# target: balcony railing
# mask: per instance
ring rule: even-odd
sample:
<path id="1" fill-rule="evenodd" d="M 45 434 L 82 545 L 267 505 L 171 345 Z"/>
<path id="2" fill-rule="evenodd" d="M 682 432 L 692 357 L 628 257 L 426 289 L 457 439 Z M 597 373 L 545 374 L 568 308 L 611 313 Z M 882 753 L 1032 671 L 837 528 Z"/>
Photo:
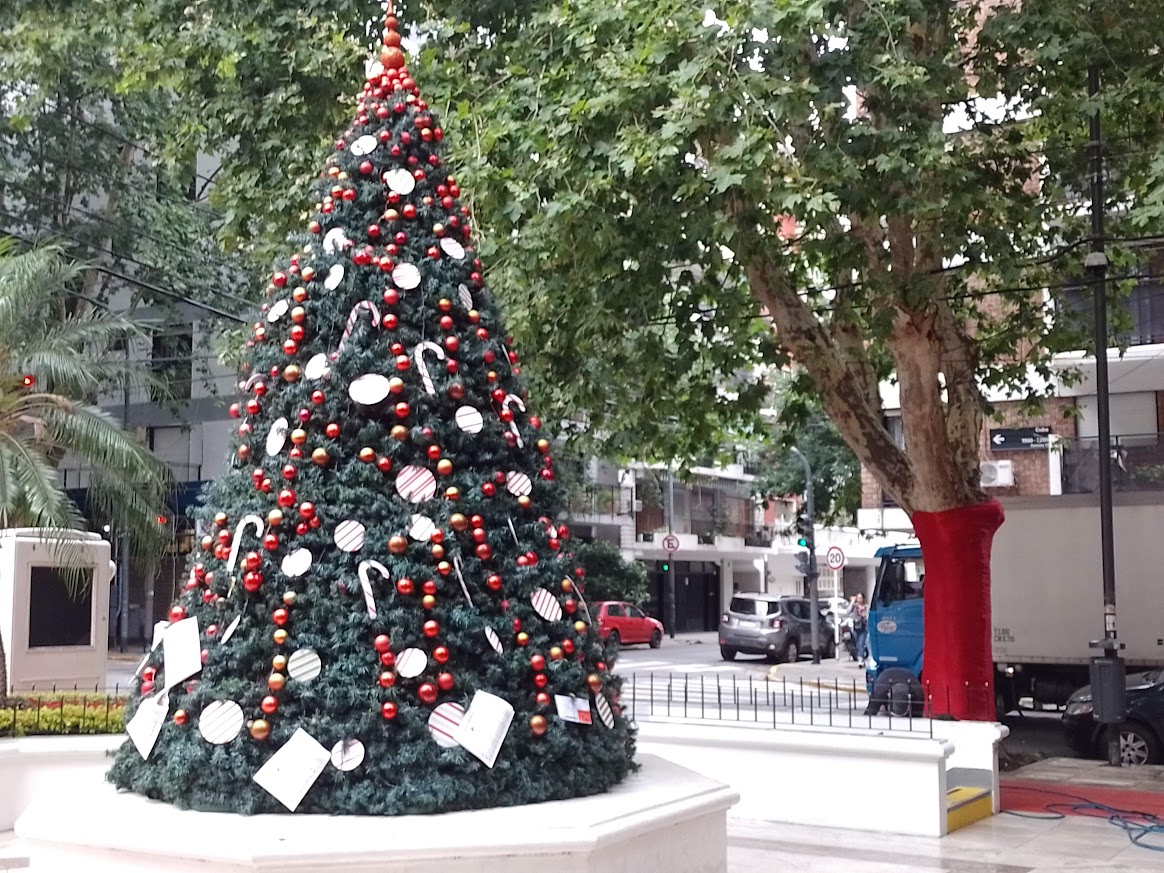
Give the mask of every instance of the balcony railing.
<path id="1" fill-rule="evenodd" d="M 1112 485 L 1114 491 L 1164 492 L 1164 433 L 1113 436 L 1111 449 L 1112 467 Z M 1062 453 L 1062 490 L 1064 494 L 1082 494 L 1097 493 L 1099 478 L 1098 466 L 1099 456 L 1097 439 L 1078 439 L 1065 444 Z"/>

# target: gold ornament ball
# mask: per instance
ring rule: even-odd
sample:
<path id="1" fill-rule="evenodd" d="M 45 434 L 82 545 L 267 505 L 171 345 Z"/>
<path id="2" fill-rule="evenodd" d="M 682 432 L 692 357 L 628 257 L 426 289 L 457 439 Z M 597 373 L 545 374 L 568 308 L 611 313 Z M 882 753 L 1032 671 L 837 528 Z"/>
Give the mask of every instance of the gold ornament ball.
<path id="1" fill-rule="evenodd" d="M 222 512 L 217 512 L 214 517 L 214 523 L 218 526 L 225 526 L 228 521 L 228 516 Z"/>
<path id="2" fill-rule="evenodd" d="M 446 489 L 445 494 L 446 498 L 452 500 L 457 500 L 460 495 L 459 487 L 451 486 Z"/>
<path id="3" fill-rule="evenodd" d="M 305 429 L 297 428 L 291 432 L 291 442 L 296 445 L 301 445 L 305 443 L 308 435 Z"/>
<path id="4" fill-rule="evenodd" d="M 295 302 L 301 303 L 306 301 L 308 297 L 307 290 L 301 287 L 297 287 L 292 293 L 292 297 Z M 303 269 L 301 275 L 304 281 L 310 281 L 314 276 L 314 270 L 309 267 Z"/>
<path id="5" fill-rule="evenodd" d="M 394 425 L 390 431 L 390 436 L 394 439 L 400 442 L 407 440 L 409 435 L 408 428 L 402 425 Z"/>
<path id="6" fill-rule="evenodd" d="M 391 393 L 396 394 L 403 392 L 405 385 L 404 381 L 398 377 L 389 378 L 389 389 Z"/>
<path id="7" fill-rule="evenodd" d="M 582 620 L 578 620 L 574 622 L 574 629 L 577 634 L 584 634 L 587 629 L 586 623 Z"/>
<path id="8" fill-rule="evenodd" d="M 250 733 L 253 739 L 261 741 L 267 739 L 270 733 L 270 724 L 264 719 L 255 719 L 250 726 Z"/>
<path id="9" fill-rule="evenodd" d="M 434 544 L 431 548 L 432 557 L 438 561 L 444 558 L 446 552 L 442 544 Z"/>
<path id="10" fill-rule="evenodd" d="M 437 470 L 438 474 L 446 476 L 452 473 L 454 467 L 450 459 L 441 459 L 437 465 Z"/>
<path id="11" fill-rule="evenodd" d="M 213 548 L 214 542 L 213 538 L 208 535 L 202 538 L 201 543 L 201 547 L 203 551 L 209 551 Z"/>
<path id="12" fill-rule="evenodd" d="M 362 447 L 359 452 L 359 459 L 366 463 L 372 463 L 376 458 L 376 452 L 370 447 Z"/>
<path id="13" fill-rule="evenodd" d="M 602 687 L 602 679 L 596 674 L 592 674 L 587 675 L 586 682 L 593 692 L 598 692 Z"/>
<path id="14" fill-rule="evenodd" d="M 286 679 L 282 673 L 275 672 L 269 675 L 268 680 L 268 689 L 275 692 L 282 690 L 285 685 Z"/>
<path id="15" fill-rule="evenodd" d="M 297 323 L 295 324 L 303 323 L 306 317 L 306 310 L 301 306 L 296 306 L 291 310 L 290 315 L 292 322 Z"/>
<path id="16" fill-rule="evenodd" d="M 436 604 L 436 598 L 432 595 L 425 595 L 422 599 L 422 605 L 424 609 L 430 610 L 434 608 Z"/>
<path id="17" fill-rule="evenodd" d="M 300 379 L 302 372 L 298 364 L 288 364 L 283 371 L 283 377 L 285 381 L 293 383 L 298 381 Z"/>
<path id="18" fill-rule="evenodd" d="M 323 466 L 329 463 L 330 457 L 327 451 L 324 448 L 320 447 L 312 451 L 312 459 L 314 463 L 320 466 Z"/>
<path id="19" fill-rule="evenodd" d="M 391 554 L 398 555 L 402 554 L 407 550 L 408 544 L 408 540 L 403 536 L 395 535 L 389 538 L 388 548 Z"/>
<path id="20" fill-rule="evenodd" d="M 450 564 L 446 561 L 440 561 L 437 566 L 438 573 L 442 575 L 447 575 L 452 569 Z"/>
<path id="21" fill-rule="evenodd" d="M 288 638 L 288 632 L 284 629 L 280 628 L 275 631 L 272 638 L 276 644 L 281 645 L 285 644 Z"/>
<path id="22" fill-rule="evenodd" d="M 551 446 L 549 440 L 542 438 L 537 441 L 536 446 L 539 452 L 544 454 L 549 452 Z"/>
<path id="23" fill-rule="evenodd" d="M 453 530 L 459 532 L 465 531 L 469 527 L 469 522 L 466 516 L 461 513 L 453 513 L 449 519 L 449 523 Z"/>
<path id="24" fill-rule="evenodd" d="M 293 591 L 286 591 L 282 596 L 282 601 L 284 605 L 290 607 L 295 605 L 297 601 L 297 593 Z"/>
<path id="25" fill-rule="evenodd" d="M 534 715 L 529 722 L 531 731 L 535 736 L 540 737 L 544 735 L 548 728 L 548 723 L 546 718 L 541 715 Z"/>
<path id="26" fill-rule="evenodd" d="M 525 632 L 519 632 L 516 636 L 516 641 L 517 645 L 525 647 L 529 641 L 529 635 Z"/>
<path id="27" fill-rule="evenodd" d="M 287 657 L 281 654 L 275 656 L 272 660 L 272 668 L 276 671 L 282 671 L 286 669 L 287 661 Z"/>
<path id="28" fill-rule="evenodd" d="M 550 659 L 556 661 L 561 660 L 564 656 L 563 650 L 558 646 L 554 646 L 550 648 L 549 653 Z"/>
<path id="29" fill-rule="evenodd" d="M 527 510 L 532 506 L 532 502 L 529 496 L 520 496 L 518 499 L 518 503 L 521 508 Z"/>
<path id="30" fill-rule="evenodd" d="M 267 518 L 268 524 L 274 527 L 278 527 L 284 521 L 284 513 L 279 509 L 274 509 L 269 512 Z"/>
<path id="31" fill-rule="evenodd" d="M 570 593 L 573 589 L 573 581 L 567 578 L 563 578 L 561 582 L 561 588 L 563 592 Z"/>

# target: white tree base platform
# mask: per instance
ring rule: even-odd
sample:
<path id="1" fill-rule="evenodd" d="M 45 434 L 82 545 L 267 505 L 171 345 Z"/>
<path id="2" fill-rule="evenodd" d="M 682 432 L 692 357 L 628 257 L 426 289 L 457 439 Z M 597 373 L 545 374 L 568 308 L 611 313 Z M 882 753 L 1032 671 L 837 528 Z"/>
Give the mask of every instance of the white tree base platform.
<path id="1" fill-rule="evenodd" d="M 34 801 L 18 819 L 15 830 L 33 871 L 104 873 L 234 873 L 240 871 L 379 873 L 650 873 L 726 873 L 726 815 L 739 796 L 728 787 L 657 757 L 641 756 L 639 772 L 607 794 L 561 802 L 428 816 L 376 817 L 297 815 L 240 816 L 231 814 L 185 811 L 102 785 L 78 784 L 72 793 Z"/>

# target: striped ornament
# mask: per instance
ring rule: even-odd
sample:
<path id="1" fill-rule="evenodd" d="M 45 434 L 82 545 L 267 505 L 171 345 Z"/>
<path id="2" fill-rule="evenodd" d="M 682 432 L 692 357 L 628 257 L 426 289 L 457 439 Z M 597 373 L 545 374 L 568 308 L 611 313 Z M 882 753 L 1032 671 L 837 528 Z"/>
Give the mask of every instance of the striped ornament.
<path id="1" fill-rule="evenodd" d="M 370 571 L 374 570 L 385 580 L 389 580 L 389 572 L 385 566 L 377 561 L 362 561 L 358 568 L 358 574 L 364 598 L 368 616 L 373 619 L 377 617 L 377 611 L 373 589 L 369 577 Z"/>
<path id="2" fill-rule="evenodd" d="M 465 710 L 461 705 L 450 702 L 437 706 L 428 719 L 428 728 L 435 742 L 442 748 L 454 748 L 460 745 L 452 736 L 461 723 Z"/>
<path id="3" fill-rule="evenodd" d="M 411 172 L 402 168 L 397 168 L 389 171 L 384 174 L 383 180 L 391 190 L 398 194 L 403 195 L 409 194 L 414 190 L 416 181 Z"/>
<path id="4" fill-rule="evenodd" d="M 603 724 L 609 729 L 613 729 L 615 725 L 614 715 L 608 701 L 602 693 L 596 693 L 594 697 L 595 708 Z"/>
<path id="5" fill-rule="evenodd" d="M 346 552 L 357 552 L 363 547 L 365 540 L 365 527 L 357 521 L 348 519 L 339 523 L 334 532 L 333 539 L 338 548 Z"/>
<path id="6" fill-rule="evenodd" d="M 498 654 L 503 654 L 503 647 L 499 636 L 492 627 L 486 627 L 484 631 L 485 636 L 492 649 Z"/>
<path id="7" fill-rule="evenodd" d="M 279 454 L 284 448 L 289 430 L 289 424 L 288 419 L 284 417 L 279 417 L 272 425 L 266 438 L 265 447 L 266 453 L 269 457 L 273 457 Z"/>
<path id="8" fill-rule="evenodd" d="M 244 724 L 243 710 L 235 701 L 217 700 L 206 706 L 199 718 L 199 732 L 208 743 L 222 746 L 237 737 Z"/>
<path id="9" fill-rule="evenodd" d="M 416 648 L 409 648 L 402 651 L 396 658 L 396 670 L 398 675 L 403 678 L 414 678 L 422 673 L 426 667 L 428 661 L 427 656 L 423 650 Z"/>
<path id="10" fill-rule="evenodd" d="M 338 770 L 345 772 L 353 771 L 363 762 L 365 755 L 365 747 L 358 739 L 346 739 L 338 742 L 333 746 L 330 757 L 332 765 Z"/>
<path id="11" fill-rule="evenodd" d="M 322 669 L 322 662 L 318 653 L 311 649 L 303 649 L 293 653 L 288 660 L 287 665 L 288 676 L 294 680 L 305 683 L 310 682 L 319 677 Z"/>
<path id="12" fill-rule="evenodd" d="M 301 576 L 306 573 L 313 563 L 312 553 L 307 548 L 299 548 L 284 557 L 281 562 L 281 570 L 284 575 L 293 578 Z"/>
<path id="13" fill-rule="evenodd" d="M 378 142 L 375 136 L 369 134 L 365 134 L 353 141 L 349 148 L 350 153 L 355 156 L 364 156 L 370 154 L 377 148 Z"/>
<path id="14" fill-rule="evenodd" d="M 418 514 L 414 514 L 411 518 L 410 522 L 409 535 L 413 540 L 420 542 L 425 542 L 429 540 L 432 534 L 436 529 L 436 525 L 431 519 L 426 516 Z"/>
<path id="15" fill-rule="evenodd" d="M 464 247 L 456 240 L 449 237 L 442 237 L 439 244 L 446 255 L 454 259 L 459 260 L 464 258 L 466 253 Z"/>
<path id="16" fill-rule="evenodd" d="M 512 494 L 519 497 L 524 496 L 528 496 L 532 491 L 532 482 L 529 476 L 520 472 L 512 471 L 506 474 L 506 489 Z"/>
<path id="17" fill-rule="evenodd" d="M 472 434 L 478 434 L 483 428 L 484 421 L 482 413 L 477 409 L 471 406 L 466 405 L 458 408 L 455 414 L 455 419 L 456 423 L 462 432 Z"/>
<path id="18" fill-rule="evenodd" d="M 547 621 L 554 622 L 562 619 L 563 611 L 561 605 L 553 593 L 544 588 L 539 588 L 531 594 L 531 603 L 536 613 Z"/>
<path id="19" fill-rule="evenodd" d="M 421 275 L 419 269 L 414 265 L 410 263 L 403 263 L 396 266 L 391 274 L 393 283 L 399 288 L 403 290 L 411 290 L 416 288 L 420 285 L 421 279 Z"/>
<path id="20" fill-rule="evenodd" d="M 395 486 L 399 495 L 410 502 L 418 504 L 433 498 L 436 492 L 436 480 L 434 474 L 427 468 L 415 465 L 410 465 L 401 469 L 395 480 Z"/>

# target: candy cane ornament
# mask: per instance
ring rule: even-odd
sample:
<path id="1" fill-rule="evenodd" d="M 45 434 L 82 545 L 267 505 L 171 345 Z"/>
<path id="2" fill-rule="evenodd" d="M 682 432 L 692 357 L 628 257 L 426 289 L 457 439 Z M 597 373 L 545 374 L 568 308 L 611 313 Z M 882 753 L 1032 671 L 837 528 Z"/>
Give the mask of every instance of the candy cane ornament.
<path id="1" fill-rule="evenodd" d="M 256 372 L 251 375 L 244 381 L 239 383 L 239 389 L 243 392 L 248 392 L 259 381 L 263 379 L 263 374 Z"/>
<path id="2" fill-rule="evenodd" d="M 260 537 L 264 529 L 264 521 L 257 515 L 252 514 L 243 517 L 236 527 L 228 562 L 227 572 L 233 574 L 236 564 L 241 545 L 241 540 L 247 526 L 254 526 L 255 537 Z"/>
<path id="3" fill-rule="evenodd" d="M 510 394 L 505 397 L 502 403 L 503 410 L 510 411 L 510 406 L 514 405 L 522 412 L 526 411 L 525 404 L 518 395 Z M 517 425 L 516 421 L 511 418 L 509 422 L 509 426 L 516 438 L 516 443 L 518 447 L 523 447 L 524 443 Z"/>
<path id="4" fill-rule="evenodd" d="M 365 310 L 370 313 L 373 327 L 380 328 L 381 320 L 379 311 L 375 304 L 370 301 L 365 300 L 356 303 L 351 310 L 337 350 L 337 354 L 344 350 L 358 320 L 361 311 Z"/>
<path id="5" fill-rule="evenodd" d="M 371 583 L 369 577 L 369 572 L 374 569 L 383 579 L 388 580 L 390 575 L 386 567 L 378 561 L 366 560 L 359 563 L 358 573 L 368 616 L 373 619 L 377 617 L 377 610 Z"/>
<path id="6" fill-rule="evenodd" d="M 446 356 L 442 348 L 433 341 L 425 341 L 418 344 L 414 352 L 414 360 L 420 373 L 424 390 L 430 395 L 435 395 L 436 391 L 433 379 L 424 360 L 424 352 L 429 351 L 433 352 L 437 359 L 442 361 L 446 360 Z"/>
<path id="7" fill-rule="evenodd" d="M 463 576 L 463 563 L 460 556 L 455 556 L 453 562 L 454 569 L 464 595 L 471 609 L 475 607 Z"/>

